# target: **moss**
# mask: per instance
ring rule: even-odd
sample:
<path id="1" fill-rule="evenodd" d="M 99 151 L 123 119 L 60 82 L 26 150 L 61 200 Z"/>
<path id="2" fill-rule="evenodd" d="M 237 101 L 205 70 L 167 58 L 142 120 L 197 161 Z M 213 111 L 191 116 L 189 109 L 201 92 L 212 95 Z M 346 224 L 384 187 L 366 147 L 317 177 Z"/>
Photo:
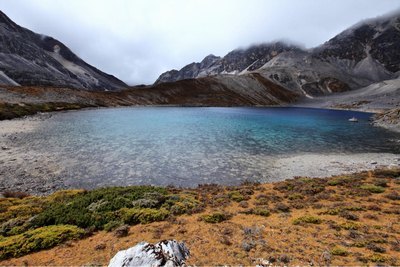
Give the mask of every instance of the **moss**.
<path id="1" fill-rule="evenodd" d="M 122 208 L 118 213 L 123 222 L 124 222 L 128 224 L 136 224 L 140 223 L 145 224 L 157 221 L 162 221 L 166 219 L 169 215 L 169 211 L 163 208 L 159 209 L 154 209 L 146 208 L 142 209 L 134 208 L 129 209 L 127 208 Z"/>
<path id="2" fill-rule="evenodd" d="M 337 256 L 348 256 L 349 254 L 349 252 L 345 249 L 341 247 L 336 247 L 331 250 L 331 254 Z"/>
<path id="3" fill-rule="evenodd" d="M 217 212 L 215 213 L 204 215 L 200 217 L 201 219 L 202 220 L 207 223 L 219 223 L 230 219 L 231 216 L 228 214 Z"/>
<path id="4" fill-rule="evenodd" d="M 1 239 L 0 242 L 0 259 L 6 259 L 12 257 L 16 257 L 24 255 L 34 251 L 49 248 L 68 240 L 80 238 L 84 235 L 85 231 L 75 226 L 69 225 L 56 225 L 52 226 L 48 226 L 40 228 L 34 230 L 30 230 L 22 234 L 17 235 Z"/>
<path id="5" fill-rule="evenodd" d="M 361 185 L 360 188 L 364 190 L 369 191 L 371 193 L 383 193 L 385 191 L 385 187 L 384 189 L 383 187 L 371 184 L 363 184 L 365 185 Z"/>
<path id="6" fill-rule="evenodd" d="M 322 221 L 323 220 L 318 217 L 307 215 L 306 216 L 302 216 L 298 218 L 297 218 L 291 222 L 295 225 L 304 224 L 320 224 Z"/>

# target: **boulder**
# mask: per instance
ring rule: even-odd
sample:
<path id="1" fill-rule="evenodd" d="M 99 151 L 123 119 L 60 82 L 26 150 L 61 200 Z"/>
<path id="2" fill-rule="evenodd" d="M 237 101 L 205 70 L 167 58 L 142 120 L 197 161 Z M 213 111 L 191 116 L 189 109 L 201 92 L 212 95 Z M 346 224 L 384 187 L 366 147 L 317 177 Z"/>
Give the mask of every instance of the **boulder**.
<path id="1" fill-rule="evenodd" d="M 185 260 L 189 257 L 190 253 L 188 249 L 183 242 L 180 243 L 175 240 L 165 240 L 154 244 L 150 244 L 146 242 L 140 242 L 135 246 L 128 249 L 120 251 L 110 260 L 109 267 L 152 266 L 166 266 L 170 267 L 177 266 L 181 266 L 185 265 Z"/>

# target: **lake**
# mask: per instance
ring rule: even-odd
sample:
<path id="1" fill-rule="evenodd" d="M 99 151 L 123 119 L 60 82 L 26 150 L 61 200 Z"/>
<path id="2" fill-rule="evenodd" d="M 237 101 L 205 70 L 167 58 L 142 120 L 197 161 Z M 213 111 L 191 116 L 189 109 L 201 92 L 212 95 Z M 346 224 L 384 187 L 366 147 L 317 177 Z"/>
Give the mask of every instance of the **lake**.
<path id="1" fill-rule="evenodd" d="M 57 177 L 63 180 L 65 187 L 79 187 L 89 188 L 101 186 L 143 184 L 189 186 L 207 183 L 238 184 L 245 180 L 266 181 L 272 160 L 278 157 L 308 153 L 332 153 L 341 154 L 364 153 L 400 153 L 400 134 L 371 126 L 369 120 L 372 114 L 349 111 L 297 108 L 199 108 L 165 107 L 139 107 L 135 108 L 110 108 L 54 113 L 50 118 L 43 121 L 34 131 L 26 133 L 15 142 L 21 147 L 25 146 L 39 154 L 46 153 L 54 162 L 63 167 L 58 170 Z M 354 116 L 360 120 L 357 124 L 347 120 Z"/>

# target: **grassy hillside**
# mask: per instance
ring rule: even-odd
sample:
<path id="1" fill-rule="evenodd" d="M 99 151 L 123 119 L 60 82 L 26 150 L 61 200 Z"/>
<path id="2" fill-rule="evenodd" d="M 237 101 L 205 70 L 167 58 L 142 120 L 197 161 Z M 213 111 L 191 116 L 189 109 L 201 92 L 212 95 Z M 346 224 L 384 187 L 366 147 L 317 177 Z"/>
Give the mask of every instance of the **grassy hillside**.
<path id="1" fill-rule="evenodd" d="M 107 264 L 109 260 L 118 250 L 127 248 L 141 241 L 154 242 L 164 239 L 175 239 L 186 242 L 192 254 L 188 264 L 205 265 L 228 264 L 255 264 L 263 259 L 278 264 L 325 264 L 344 265 L 383 264 L 400 265 L 400 169 L 394 170 L 380 170 L 320 179 L 300 178 L 269 184 L 246 184 L 235 187 L 224 187 L 213 185 L 206 185 L 193 189 L 164 188 L 144 186 L 105 188 L 89 191 L 77 190 L 61 191 L 45 197 L 28 196 L 15 192 L 4 192 L 5 197 L 0 200 L 0 251 L 1 265 L 22 264 L 37 265 L 58 265 Z"/>

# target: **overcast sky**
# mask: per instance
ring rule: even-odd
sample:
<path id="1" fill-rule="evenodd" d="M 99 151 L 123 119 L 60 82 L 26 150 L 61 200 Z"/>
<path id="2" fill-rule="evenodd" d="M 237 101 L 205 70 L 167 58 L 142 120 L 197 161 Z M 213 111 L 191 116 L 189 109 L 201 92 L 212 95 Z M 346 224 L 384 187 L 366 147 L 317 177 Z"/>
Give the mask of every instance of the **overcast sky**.
<path id="1" fill-rule="evenodd" d="M 90 64 L 121 79 L 131 85 L 143 83 L 153 83 L 162 72 L 175 68 L 179 69 L 188 63 L 200 61 L 210 53 L 221 56 L 238 47 L 245 47 L 255 43 L 268 42 L 281 39 L 288 40 L 301 44 L 308 48 L 316 46 L 328 40 L 346 28 L 363 19 L 379 16 L 399 8 L 400 0 L 244 0 L 63 0 L 0 0 L 0 9 L 17 23 L 36 32 L 51 36 L 61 41 L 79 56 Z"/>

